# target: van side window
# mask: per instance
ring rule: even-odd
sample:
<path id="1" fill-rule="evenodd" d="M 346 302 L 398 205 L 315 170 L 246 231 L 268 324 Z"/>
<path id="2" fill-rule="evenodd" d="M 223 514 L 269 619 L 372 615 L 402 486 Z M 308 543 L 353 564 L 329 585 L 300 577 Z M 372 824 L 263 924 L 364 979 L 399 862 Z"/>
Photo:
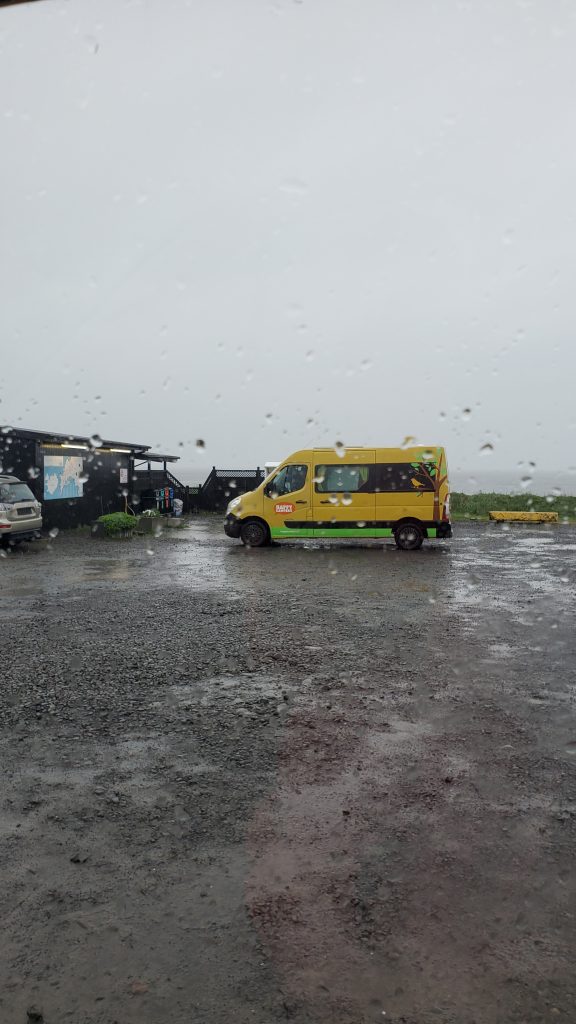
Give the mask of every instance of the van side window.
<path id="1" fill-rule="evenodd" d="M 419 466 L 409 463 L 394 463 L 392 464 L 380 464 L 376 465 L 377 475 L 377 489 L 381 492 L 411 492 L 434 491 L 434 486 L 432 478 L 435 473 L 436 465 L 428 463 Z"/>
<path id="2" fill-rule="evenodd" d="M 306 465 L 292 464 L 284 467 L 276 474 L 266 487 L 265 492 L 268 497 L 276 498 L 289 494 L 302 489 L 306 482 L 308 468 Z"/>
<path id="3" fill-rule="evenodd" d="M 372 466 L 355 464 L 346 465 L 319 465 L 315 467 L 315 489 L 317 493 L 355 493 L 359 492 L 374 493 Z"/>

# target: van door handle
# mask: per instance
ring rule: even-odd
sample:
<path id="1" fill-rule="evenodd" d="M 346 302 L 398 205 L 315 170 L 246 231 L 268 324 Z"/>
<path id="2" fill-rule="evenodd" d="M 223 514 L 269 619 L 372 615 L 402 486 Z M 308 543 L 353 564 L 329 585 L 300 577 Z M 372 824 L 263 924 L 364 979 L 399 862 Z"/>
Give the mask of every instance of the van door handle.
<path id="1" fill-rule="evenodd" d="M 297 504 L 304 505 L 308 503 L 304 500 L 298 500 L 294 503 Z"/>
<path id="2" fill-rule="evenodd" d="M 320 504 L 331 504 L 333 503 L 329 500 L 324 500 L 320 501 Z"/>

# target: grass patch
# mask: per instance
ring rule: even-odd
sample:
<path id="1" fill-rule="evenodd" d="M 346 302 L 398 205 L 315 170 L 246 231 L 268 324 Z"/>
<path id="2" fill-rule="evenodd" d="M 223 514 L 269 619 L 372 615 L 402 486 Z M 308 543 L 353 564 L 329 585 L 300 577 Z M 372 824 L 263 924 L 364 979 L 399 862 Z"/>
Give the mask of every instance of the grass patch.
<path id="1" fill-rule="evenodd" d="M 576 496 L 541 496 L 527 493 L 513 494 L 490 492 L 468 495 L 462 492 L 452 492 L 450 497 L 451 507 L 451 517 L 455 520 L 477 519 L 486 520 L 490 511 L 529 511 L 539 512 L 550 511 L 558 513 L 560 521 L 576 521 Z"/>

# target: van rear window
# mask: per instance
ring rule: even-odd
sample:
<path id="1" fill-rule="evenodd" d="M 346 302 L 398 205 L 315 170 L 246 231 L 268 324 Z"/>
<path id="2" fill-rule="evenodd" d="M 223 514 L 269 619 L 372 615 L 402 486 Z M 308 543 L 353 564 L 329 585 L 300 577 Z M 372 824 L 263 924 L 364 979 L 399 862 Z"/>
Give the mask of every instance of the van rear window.
<path id="1" fill-rule="evenodd" d="M 396 463 L 392 464 L 377 464 L 376 489 L 384 493 L 391 492 L 434 491 L 434 484 L 432 478 L 435 474 L 435 465 L 429 463 L 418 466 L 408 463 Z"/>

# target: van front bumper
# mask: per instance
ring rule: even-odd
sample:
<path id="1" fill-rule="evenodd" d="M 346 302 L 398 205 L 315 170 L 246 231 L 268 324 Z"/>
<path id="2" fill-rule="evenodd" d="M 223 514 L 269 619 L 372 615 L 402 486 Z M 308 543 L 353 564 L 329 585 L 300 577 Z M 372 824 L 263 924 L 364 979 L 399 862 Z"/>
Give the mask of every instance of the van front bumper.
<path id="1" fill-rule="evenodd" d="M 241 523 L 237 517 L 231 514 L 226 516 L 224 523 L 224 531 L 228 537 L 236 539 L 240 537 Z"/>

